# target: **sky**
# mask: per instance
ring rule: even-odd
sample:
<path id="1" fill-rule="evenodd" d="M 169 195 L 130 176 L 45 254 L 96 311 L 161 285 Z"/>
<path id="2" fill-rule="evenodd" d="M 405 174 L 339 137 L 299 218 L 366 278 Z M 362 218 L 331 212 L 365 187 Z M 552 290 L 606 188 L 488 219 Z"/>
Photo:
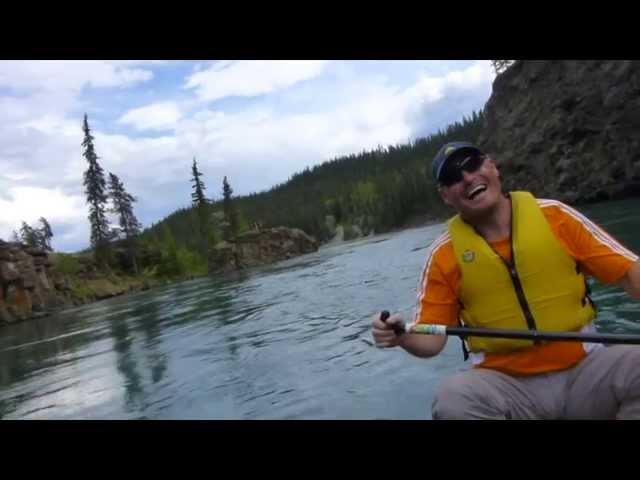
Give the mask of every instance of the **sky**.
<path id="1" fill-rule="evenodd" d="M 94 138 L 94 146 L 105 174 L 114 173 L 137 200 L 133 209 L 144 228 L 191 203 L 191 165 L 195 156 L 210 199 L 217 200 L 222 197 L 222 179 L 226 176 L 236 195 L 260 192 L 287 181 L 295 173 L 340 156 L 384 146 L 402 144 L 430 134 L 484 107 L 495 75 L 489 61 L 353 61 L 287 60 L 161 61 L 46 60 L 40 61 L 0 61 L 0 238 L 8 240 L 24 221 L 35 227 L 40 217 L 46 217 L 53 230 L 52 246 L 56 251 L 71 252 L 89 247 L 89 223 L 83 183 L 87 163 L 82 154 L 82 123 L 85 112 Z"/>

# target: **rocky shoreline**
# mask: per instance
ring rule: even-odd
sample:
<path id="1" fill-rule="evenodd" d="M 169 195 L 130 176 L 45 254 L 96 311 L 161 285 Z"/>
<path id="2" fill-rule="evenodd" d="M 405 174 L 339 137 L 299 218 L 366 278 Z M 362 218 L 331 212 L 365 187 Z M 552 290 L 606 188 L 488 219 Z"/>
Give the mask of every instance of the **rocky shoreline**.
<path id="1" fill-rule="evenodd" d="M 640 61 L 575 61 L 556 60 L 552 61 L 518 61 L 495 79 L 492 93 L 484 109 L 485 122 L 476 142 L 498 161 L 506 190 L 527 189 L 540 198 L 553 198 L 575 205 L 640 195 L 640 140 L 634 134 L 640 127 Z M 19 244 L 0 241 L 0 325 L 43 315 L 54 310 L 149 288 L 165 281 L 139 277 L 124 277 L 97 271 L 89 261 L 83 261 L 81 270 L 67 275 L 55 266 L 55 255 Z M 210 250 L 208 260 L 210 274 L 226 273 L 276 262 L 319 250 L 319 243 L 301 230 L 281 227 L 247 232 L 232 242 L 222 242 Z M 336 243 L 375 233 L 367 227 L 372 222 L 366 217 L 354 221 L 352 225 L 337 225 L 333 216 L 327 216 L 327 226 Z M 437 218 L 425 215 L 409 220 L 403 228 L 438 222 Z"/>
<path id="2" fill-rule="evenodd" d="M 155 286 L 168 284 L 168 280 L 142 276 L 133 277 L 98 270 L 90 255 L 62 255 L 28 247 L 19 243 L 10 243 L 0 240 L 0 286 L 2 290 L 0 297 L 0 326 L 30 319 L 43 317 L 66 308 L 93 302 L 133 292 L 147 290 Z M 238 237 L 235 242 L 222 242 L 211 250 L 209 274 L 224 274 L 266 264 L 274 263 L 318 250 L 318 242 L 301 230 L 280 227 L 248 232 Z M 76 268 L 73 272 L 64 272 L 63 259 L 73 257 Z"/>
<path id="3" fill-rule="evenodd" d="M 145 279 L 107 274 L 97 271 L 90 261 L 81 262 L 81 270 L 72 275 L 62 273 L 56 266 L 56 255 L 43 250 L 28 247 L 19 243 L 10 243 L 0 240 L 0 285 L 2 292 L 0 296 L 0 325 L 46 316 L 65 308 L 84 304 L 124 294 L 130 292 L 145 290 L 153 286 L 155 282 Z"/>
<path id="4" fill-rule="evenodd" d="M 2 295 L 0 299 L 0 323 L 7 323 L 43 315 L 47 310 L 65 305 L 70 302 L 70 287 L 63 277 L 54 274 L 51 269 L 52 264 L 46 251 L 27 248 L 21 244 L 0 242 L 0 284 L 2 288 Z"/>

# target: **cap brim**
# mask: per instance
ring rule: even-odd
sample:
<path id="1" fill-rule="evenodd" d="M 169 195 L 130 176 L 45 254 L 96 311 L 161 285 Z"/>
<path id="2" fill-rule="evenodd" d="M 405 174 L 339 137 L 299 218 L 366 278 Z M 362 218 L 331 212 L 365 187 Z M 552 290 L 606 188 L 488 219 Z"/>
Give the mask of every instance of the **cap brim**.
<path id="1" fill-rule="evenodd" d="M 449 153 L 441 163 L 437 171 L 436 180 L 439 181 L 440 179 L 440 175 L 444 167 L 451 158 L 456 156 L 460 154 L 460 152 L 473 152 L 481 155 L 485 154 L 479 148 L 471 146 L 463 146 Z"/>

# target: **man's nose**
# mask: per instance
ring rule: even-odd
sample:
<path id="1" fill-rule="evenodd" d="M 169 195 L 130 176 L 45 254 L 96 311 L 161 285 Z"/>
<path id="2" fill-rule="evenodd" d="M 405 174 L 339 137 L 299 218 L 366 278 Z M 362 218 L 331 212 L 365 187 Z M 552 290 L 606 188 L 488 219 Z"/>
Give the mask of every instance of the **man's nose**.
<path id="1" fill-rule="evenodd" d="M 469 172 L 465 170 L 461 170 L 461 172 L 463 180 L 464 181 L 468 183 L 472 182 L 473 178 L 474 178 L 474 174 Z"/>

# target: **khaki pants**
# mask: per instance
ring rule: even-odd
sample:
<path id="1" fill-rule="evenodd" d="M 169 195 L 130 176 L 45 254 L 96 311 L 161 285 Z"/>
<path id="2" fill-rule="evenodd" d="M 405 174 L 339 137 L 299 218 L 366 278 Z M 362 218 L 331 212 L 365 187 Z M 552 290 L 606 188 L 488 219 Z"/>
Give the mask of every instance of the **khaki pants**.
<path id="1" fill-rule="evenodd" d="M 444 381 L 434 399 L 432 407 L 432 415 L 435 420 L 444 419 L 640 419 L 640 346 L 615 345 L 596 349 L 577 365 L 569 370 L 527 377 L 513 377 L 493 370 L 477 368 L 454 375 Z"/>

